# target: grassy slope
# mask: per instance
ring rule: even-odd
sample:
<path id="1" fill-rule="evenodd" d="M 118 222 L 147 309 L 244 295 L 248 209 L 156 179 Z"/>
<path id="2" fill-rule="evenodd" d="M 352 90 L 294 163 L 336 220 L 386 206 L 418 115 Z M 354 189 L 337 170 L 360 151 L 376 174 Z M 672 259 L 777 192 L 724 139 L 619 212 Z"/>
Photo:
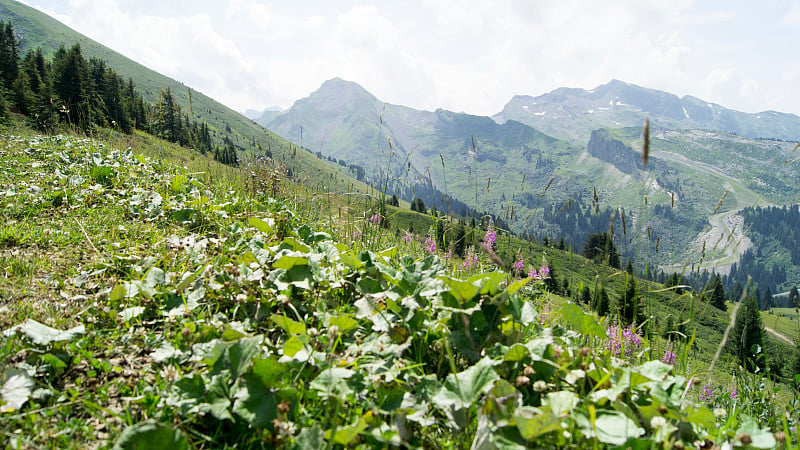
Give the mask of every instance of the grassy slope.
<path id="1" fill-rule="evenodd" d="M 236 260 L 237 255 L 247 261 L 239 243 L 252 239 L 246 225 L 254 214 L 271 224 L 275 231 L 301 240 L 306 225 L 349 241 L 358 232 L 353 248 L 379 250 L 394 245 L 402 254 L 421 257 L 424 233 L 406 244 L 393 232 L 378 232 L 366 222 L 370 205 L 354 197 L 336 197 L 282 182 L 283 203 L 264 202 L 248 196 L 237 171 L 148 136 L 126 137 L 112 135 L 103 141 L 34 137 L 25 129 L 7 130 L 2 139 L 3 170 L 0 179 L 6 201 L 0 231 L 0 259 L 5 276 L 0 283 L 3 330 L 31 318 L 60 330 L 84 325 L 86 333 L 74 343 L 31 346 L 22 338 L 2 337 L 0 365 L 11 368 L 26 362 L 39 370 L 37 386 L 46 387 L 22 414 L 0 415 L 0 432 L 9 438 L 13 429 L 24 429 L 22 444 L 33 445 L 80 446 L 99 440 L 115 438 L 124 425 L 159 416 L 163 406 L 154 395 L 168 397 L 174 377 L 204 374 L 202 367 L 185 362 L 165 363 L 156 351 L 168 344 L 189 351 L 192 343 L 205 342 L 219 335 L 238 340 L 241 330 L 250 335 L 269 326 L 268 311 L 280 311 L 280 296 L 269 289 L 252 290 L 243 278 L 233 291 L 211 285 L 247 268 Z M 660 286 L 639 281 L 655 318 L 692 316 L 697 327 L 695 346 L 679 364 L 680 372 L 725 385 L 730 383 L 728 365 L 721 361 L 714 375 L 704 372 L 727 319 L 722 313 L 682 297 L 657 292 Z M 506 262 L 518 253 L 535 266 L 545 256 L 561 282 L 566 279 L 573 288 L 603 282 L 613 296 L 622 289 L 620 273 L 594 264 L 577 255 L 523 242 L 501 234 L 496 244 Z M 339 290 L 321 285 L 314 292 L 296 297 L 295 308 L 350 308 Z M 211 275 L 203 298 L 196 283 L 187 285 L 184 299 L 158 294 L 134 294 L 132 289 L 169 292 L 184 277 L 205 264 Z M 423 230 L 430 216 L 404 211 L 390 216 L 400 226 L 413 222 L 415 230 Z M 550 295 L 531 299 L 538 308 L 550 308 L 555 315 L 566 299 Z M 92 182 L 93 166 L 112 166 L 116 175 L 103 185 Z M 654 335 L 642 359 L 660 358 L 666 344 Z M 191 435 L 196 444 L 217 445 L 233 437 L 223 433 L 210 436 Z M 182 416 L 179 429 L 215 433 L 190 416 Z M 165 158 L 166 162 L 138 160 L 123 150 L 133 141 L 134 152 Z M 471 275 L 455 260 L 444 267 L 449 274 L 464 278 Z M 40 406 L 49 411 L 48 427 L 36 424 L 44 417 L 32 411 Z M 163 209 L 153 209 L 153 192 L 161 195 Z M 153 273 L 154 267 L 166 274 L 163 282 Z M 482 257 L 481 270 L 493 271 Z M 293 412 L 293 419 L 301 425 L 305 419 Z M 279 232 L 284 219 L 292 228 Z M 319 406 L 314 402 L 305 404 L 310 411 Z M 277 338 L 282 334 L 276 327 L 270 334 Z M 182 312 L 190 299 L 191 313 Z M 440 352 L 438 364 L 448 365 Z M 55 358 L 43 357 L 42 348 Z M 302 369 L 291 377 L 304 377 Z M 302 244 L 291 244 L 302 253 Z"/>
<path id="2" fill-rule="evenodd" d="M 46 54 L 50 54 L 62 45 L 69 47 L 78 43 L 87 58 L 95 57 L 106 61 L 108 65 L 124 78 L 131 78 L 147 102 L 158 102 L 160 91 L 169 88 L 184 112 L 189 113 L 193 120 L 207 123 L 217 144 L 221 144 L 223 138 L 228 137 L 244 151 L 254 151 L 252 144 L 253 139 L 264 149 L 270 149 L 274 157 L 290 168 L 298 179 L 312 180 L 315 187 L 325 186 L 331 191 L 346 192 L 354 189 L 364 193 L 367 187 L 353 179 L 340 167 L 316 158 L 308 152 L 295 146 L 233 110 L 201 93 L 191 89 L 192 104 L 190 108 L 189 97 L 190 87 L 160 74 L 78 33 L 52 18 L 34 9 L 13 0 L 0 0 L 0 10 L 4 19 L 13 24 L 23 54 L 29 50 L 41 47 Z"/>

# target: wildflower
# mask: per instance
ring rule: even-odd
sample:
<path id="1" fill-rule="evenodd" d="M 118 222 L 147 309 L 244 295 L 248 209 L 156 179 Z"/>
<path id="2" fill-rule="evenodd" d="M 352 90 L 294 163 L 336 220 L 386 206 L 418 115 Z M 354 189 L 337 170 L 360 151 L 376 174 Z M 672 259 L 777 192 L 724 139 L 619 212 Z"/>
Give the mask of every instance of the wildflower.
<path id="1" fill-rule="evenodd" d="M 543 392 L 547 390 L 547 386 L 546 382 L 542 380 L 537 380 L 539 381 L 534 382 L 533 387 L 534 391 L 539 392 Z"/>
<path id="2" fill-rule="evenodd" d="M 709 385 L 705 385 L 701 393 L 700 400 L 702 402 L 710 402 L 713 398 L 713 390 L 711 386 Z"/>
<path id="3" fill-rule="evenodd" d="M 675 363 L 676 359 L 676 354 L 670 350 L 666 350 L 664 356 L 662 360 L 663 363 L 667 364 L 672 365 Z"/>
<path id="4" fill-rule="evenodd" d="M 496 238 L 496 232 L 493 227 L 490 227 L 486 232 L 484 238 L 484 243 L 489 250 L 493 250 L 493 248 Z"/>
<path id="5" fill-rule="evenodd" d="M 549 277 L 550 271 L 549 267 L 548 266 L 544 266 L 540 268 L 539 273 L 539 278 L 544 279 Z"/>
<path id="6" fill-rule="evenodd" d="M 519 273 L 523 271 L 524 267 L 524 262 L 522 258 L 520 258 L 513 264 L 512 268 L 514 271 Z"/>
<path id="7" fill-rule="evenodd" d="M 544 306 L 544 310 L 538 316 L 538 320 L 541 325 L 544 325 L 549 318 L 550 314 L 550 305 L 548 304 Z"/>
<path id="8" fill-rule="evenodd" d="M 445 260 L 446 259 L 450 259 L 452 256 L 452 250 L 449 250 L 445 252 L 443 256 Z"/>
<path id="9" fill-rule="evenodd" d="M 357 240 L 361 238 L 362 234 L 359 230 L 355 230 L 353 233 L 353 240 Z"/>
<path id="10" fill-rule="evenodd" d="M 624 346 L 626 358 L 632 355 L 634 349 L 640 347 L 642 342 L 641 336 L 640 336 L 629 326 L 620 332 L 619 328 L 615 323 L 606 330 L 609 337 L 606 343 L 606 348 L 613 354 L 619 356 Z"/>
<path id="11" fill-rule="evenodd" d="M 479 260 L 478 256 L 474 255 L 468 255 L 465 259 L 462 264 L 463 268 L 467 269 L 477 265 L 479 261 Z"/>
<path id="12" fill-rule="evenodd" d="M 524 386 L 530 383 L 530 381 L 529 377 L 522 375 L 515 377 L 515 385 L 518 386 Z"/>
<path id="13" fill-rule="evenodd" d="M 529 278 L 533 278 L 537 279 L 540 278 L 540 277 L 535 268 L 533 268 L 527 274 Z"/>
<path id="14" fill-rule="evenodd" d="M 434 240 L 432 238 L 428 237 L 425 242 L 425 250 L 430 253 L 436 253 L 436 244 Z"/>
<path id="15" fill-rule="evenodd" d="M 723 419 L 727 416 L 727 412 L 725 409 L 721 408 L 716 408 L 713 410 L 714 416 L 718 419 Z"/>
<path id="16" fill-rule="evenodd" d="M 735 400 L 738 396 L 738 392 L 736 387 L 732 387 L 728 389 L 728 393 L 730 398 Z"/>
<path id="17" fill-rule="evenodd" d="M 412 241 L 413 240 L 413 236 L 410 234 L 405 234 L 402 238 L 403 242 L 405 242 L 407 243 Z"/>
<path id="18" fill-rule="evenodd" d="M 667 422 L 665 418 L 661 416 L 655 416 L 651 419 L 650 424 L 653 429 L 657 429 L 665 426 Z"/>
<path id="19" fill-rule="evenodd" d="M 382 220 L 383 219 L 381 215 L 377 214 L 375 214 L 370 217 L 369 221 L 376 226 L 381 224 Z"/>

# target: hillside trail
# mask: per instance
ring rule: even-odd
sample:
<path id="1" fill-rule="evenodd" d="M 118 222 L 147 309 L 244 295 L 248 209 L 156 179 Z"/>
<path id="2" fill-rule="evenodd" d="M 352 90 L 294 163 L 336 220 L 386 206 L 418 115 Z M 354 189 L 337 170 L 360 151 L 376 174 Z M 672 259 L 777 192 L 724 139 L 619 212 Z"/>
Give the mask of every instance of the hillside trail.
<path id="1" fill-rule="evenodd" d="M 784 341 L 789 344 L 794 345 L 794 341 L 784 335 L 769 327 L 765 326 L 765 331 L 766 331 L 774 336 L 779 339 Z"/>

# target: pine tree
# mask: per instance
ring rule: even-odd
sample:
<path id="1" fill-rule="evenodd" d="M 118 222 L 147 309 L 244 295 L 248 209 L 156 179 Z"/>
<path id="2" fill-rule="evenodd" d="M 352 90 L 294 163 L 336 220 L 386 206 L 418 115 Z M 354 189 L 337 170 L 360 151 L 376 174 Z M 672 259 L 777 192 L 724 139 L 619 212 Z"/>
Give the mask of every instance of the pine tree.
<path id="1" fill-rule="evenodd" d="M 767 287 L 760 304 L 760 309 L 763 311 L 768 311 L 771 307 L 772 309 L 772 295 L 771 291 L 769 287 Z"/>
<path id="2" fill-rule="evenodd" d="M 728 344 L 729 351 L 740 360 L 745 367 L 751 371 L 756 371 L 756 369 L 763 369 L 766 365 L 764 359 L 757 356 L 763 351 L 763 328 L 761 320 L 758 302 L 758 297 L 755 293 L 751 293 L 742 304 L 736 317 L 736 322 L 731 334 Z"/>
<path id="3" fill-rule="evenodd" d="M 726 298 L 723 286 L 722 285 L 721 277 L 718 274 L 714 279 L 712 283 L 711 292 L 709 295 L 709 303 L 713 306 L 722 311 L 727 311 Z"/>
<path id="4" fill-rule="evenodd" d="M 636 294 L 636 284 L 634 276 L 632 274 L 633 271 L 631 262 L 628 261 L 625 274 L 626 278 L 620 306 L 620 314 L 621 322 L 625 325 L 629 325 L 635 321 L 640 321 L 642 317 L 637 317 L 640 313 L 638 306 L 638 300 Z"/>
<path id="5" fill-rule="evenodd" d="M 582 290 L 581 291 L 581 299 L 582 303 L 589 305 L 592 301 L 592 294 L 591 290 L 588 286 L 584 286 Z"/>
<path id="6" fill-rule="evenodd" d="M 800 308 L 800 294 L 798 294 L 797 286 L 793 286 L 790 291 L 789 294 L 789 299 L 790 303 L 789 304 L 794 306 L 796 308 Z"/>
<path id="7" fill-rule="evenodd" d="M 610 301 L 604 287 L 600 286 L 596 291 L 595 302 L 596 307 L 595 308 L 599 316 L 605 316 L 609 314 L 610 310 Z"/>

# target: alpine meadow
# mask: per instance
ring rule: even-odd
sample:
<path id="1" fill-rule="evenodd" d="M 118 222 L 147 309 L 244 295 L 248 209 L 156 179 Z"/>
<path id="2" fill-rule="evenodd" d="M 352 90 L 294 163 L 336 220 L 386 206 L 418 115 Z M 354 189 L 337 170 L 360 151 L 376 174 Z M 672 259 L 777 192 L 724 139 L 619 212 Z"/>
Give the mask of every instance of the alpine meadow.
<path id="1" fill-rule="evenodd" d="M 662 449 L 800 448 L 800 116 L 778 112 L 744 113 L 707 101 L 613 80 L 594 89 L 560 88 L 538 96 L 516 95 L 493 117 L 439 109 L 428 111 L 383 101 L 353 81 L 333 77 L 288 108 L 269 108 L 246 117 L 191 87 L 155 72 L 20 2 L 0 0 L 0 441 L 3 449 L 114 449 L 387 448 L 468 449 L 581 448 Z"/>

